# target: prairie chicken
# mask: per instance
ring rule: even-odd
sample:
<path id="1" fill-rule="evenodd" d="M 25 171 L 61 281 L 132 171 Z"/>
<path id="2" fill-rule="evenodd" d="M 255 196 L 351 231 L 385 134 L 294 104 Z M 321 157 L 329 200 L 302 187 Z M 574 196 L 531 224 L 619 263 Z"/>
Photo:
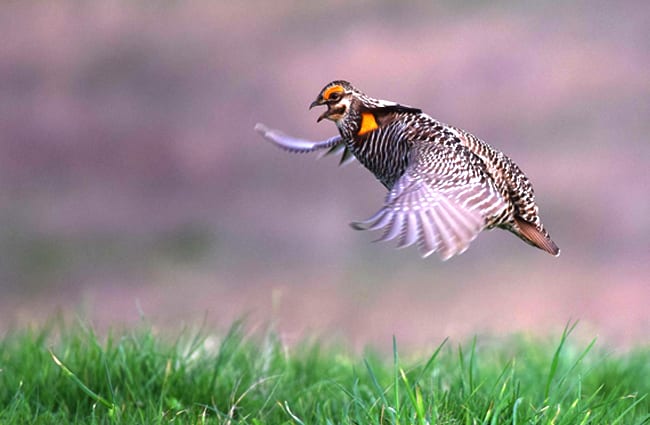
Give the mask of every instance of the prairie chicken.
<path id="1" fill-rule="evenodd" d="M 435 252 L 444 260 L 465 251 L 471 242 L 482 230 L 497 227 L 510 231 L 527 243 L 556 256 L 561 252 L 541 223 L 531 183 L 518 166 L 504 154 L 466 131 L 441 123 L 417 108 L 369 97 L 345 81 L 339 80 L 326 84 L 310 107 L 323 106 L 328 107 L 316 120 L 328 119 L 335 122 L 340 134 L 327 140 L 315 142 L 291 137 L 260 124 L 255 127 L 264 137 L 288 151 L 297 152 L 309 152 L 327 149 L 328 153 L 342 152 L 341 163 L 355 158 L 376 176 L 389 191 L 381 209 L 369 219 L 350 224 L 356 230 L 384 230 L 381 240 L 399 239 L 398 247 L 405 247 L 417 243 L 423 258 Z"/>

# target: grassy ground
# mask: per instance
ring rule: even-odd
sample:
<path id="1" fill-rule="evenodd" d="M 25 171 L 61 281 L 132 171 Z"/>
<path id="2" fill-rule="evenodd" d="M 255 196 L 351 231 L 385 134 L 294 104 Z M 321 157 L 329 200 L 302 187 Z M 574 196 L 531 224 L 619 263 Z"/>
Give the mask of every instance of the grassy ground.
<path id="1" fill-rule="evenodd" d="M 33 423 L 127 423 L 326 424 L 650 424 L 650 350 L 646 346 L 621 355 L 609 355 L 595 343 L 581 346 L 571 340 L 569 328 L 552 343 L 519 336 L 500 341 L 477 339 L 459 348 L 445 342 L 434 352 L 418 358 L 401 358 L 396 345 L 391 357 L 367 352 L 361 357 L 338 347 L 309 341 L 287 349 L 272 331 L 251 337 L 240 324 L 235 324 L 227 334 L 218 338 L 199 332 L 184 332 L 175 340 L 160 338 L 150 328 L 99 337 L 83 326 L 57 326 L 45 331 L 17 331 L 0 340 L 0 424 Z"/>

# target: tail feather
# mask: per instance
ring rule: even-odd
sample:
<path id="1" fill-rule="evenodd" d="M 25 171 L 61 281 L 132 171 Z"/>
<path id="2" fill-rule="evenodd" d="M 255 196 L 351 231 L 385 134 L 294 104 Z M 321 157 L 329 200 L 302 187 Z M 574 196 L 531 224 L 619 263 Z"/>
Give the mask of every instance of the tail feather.
<path id="1" fill-rule="evenodd" d="M 531 244 L 545 251 L 554 256 L 559 256 L 560 252 L 559 248 L 546 232 L 540 230 L 533 224 L 516 217 L 515 221 L 519 228 L 519 236 Z"/>

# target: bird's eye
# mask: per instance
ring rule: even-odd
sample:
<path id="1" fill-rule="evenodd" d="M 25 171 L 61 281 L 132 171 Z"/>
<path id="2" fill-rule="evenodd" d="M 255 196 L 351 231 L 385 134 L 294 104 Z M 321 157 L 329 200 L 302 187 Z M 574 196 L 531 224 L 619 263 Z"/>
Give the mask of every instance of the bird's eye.
<path id="1" fill-rule="evenodd" d="M 332 92 L 328 98 L 328 101 L 333 101 L 335 102 L 341 99 L 341 93 L 339 92 Z"/>

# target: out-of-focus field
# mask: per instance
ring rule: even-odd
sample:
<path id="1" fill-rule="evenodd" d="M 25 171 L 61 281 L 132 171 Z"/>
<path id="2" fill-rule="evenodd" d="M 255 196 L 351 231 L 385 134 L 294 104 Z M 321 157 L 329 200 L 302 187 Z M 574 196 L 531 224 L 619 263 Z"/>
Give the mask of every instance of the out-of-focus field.
<path id="1" fill-rule="evenodd" d="M 0 330 L 45 321 L 58 311 L 79 313 L 99 326 L 137 323 L 142 313 L 158 327 L 176 327 L 205 320 L 221 328 L 245 314 L 254 322 L 273 320 L 287 340 L 297 340 L 304 331 L 341 336 L 357 344 L 389 345 L 392 333 L 406 346 L 437 345 L 444 336 L 463 338 L 476 333 L 544 332 L 561 328 L 570 319 L 581 319 L 580 331 L 618 345 L 650 341 L 649 183 L 650 135 L 650 3 L 644 1 L 555 3 L 487 2 L 479 5 L 452 1 L 439 3 L 337 2 L 313 4 L 306 2 L 90 2 L 48 2 L 3 2 L 0 12 Z M 332 123 L 314 123 L 318 113 L 306 109 L 323 85 L 332 79 L 346 79 L 372 95 L 420 107 L 437 119 L 468 129 L 513 157 L 534 181 L 544 221 L 563 252 L 558 260 L 531 248 L 503 231 L 482 234 L 465 254 L 443 264 L 436 258 L 421 260 L 414 249 L 396 251 L 386 244 L 369 244 L 374 235 L 353 232 L 346 224 L 376 212 L 385 190 L 358 164 L 338 169 L 335 160 L 289 155 L 264 142 L 252 129 L 258 120 L 296 135 L 319 139 L 336 133 Z"/>

